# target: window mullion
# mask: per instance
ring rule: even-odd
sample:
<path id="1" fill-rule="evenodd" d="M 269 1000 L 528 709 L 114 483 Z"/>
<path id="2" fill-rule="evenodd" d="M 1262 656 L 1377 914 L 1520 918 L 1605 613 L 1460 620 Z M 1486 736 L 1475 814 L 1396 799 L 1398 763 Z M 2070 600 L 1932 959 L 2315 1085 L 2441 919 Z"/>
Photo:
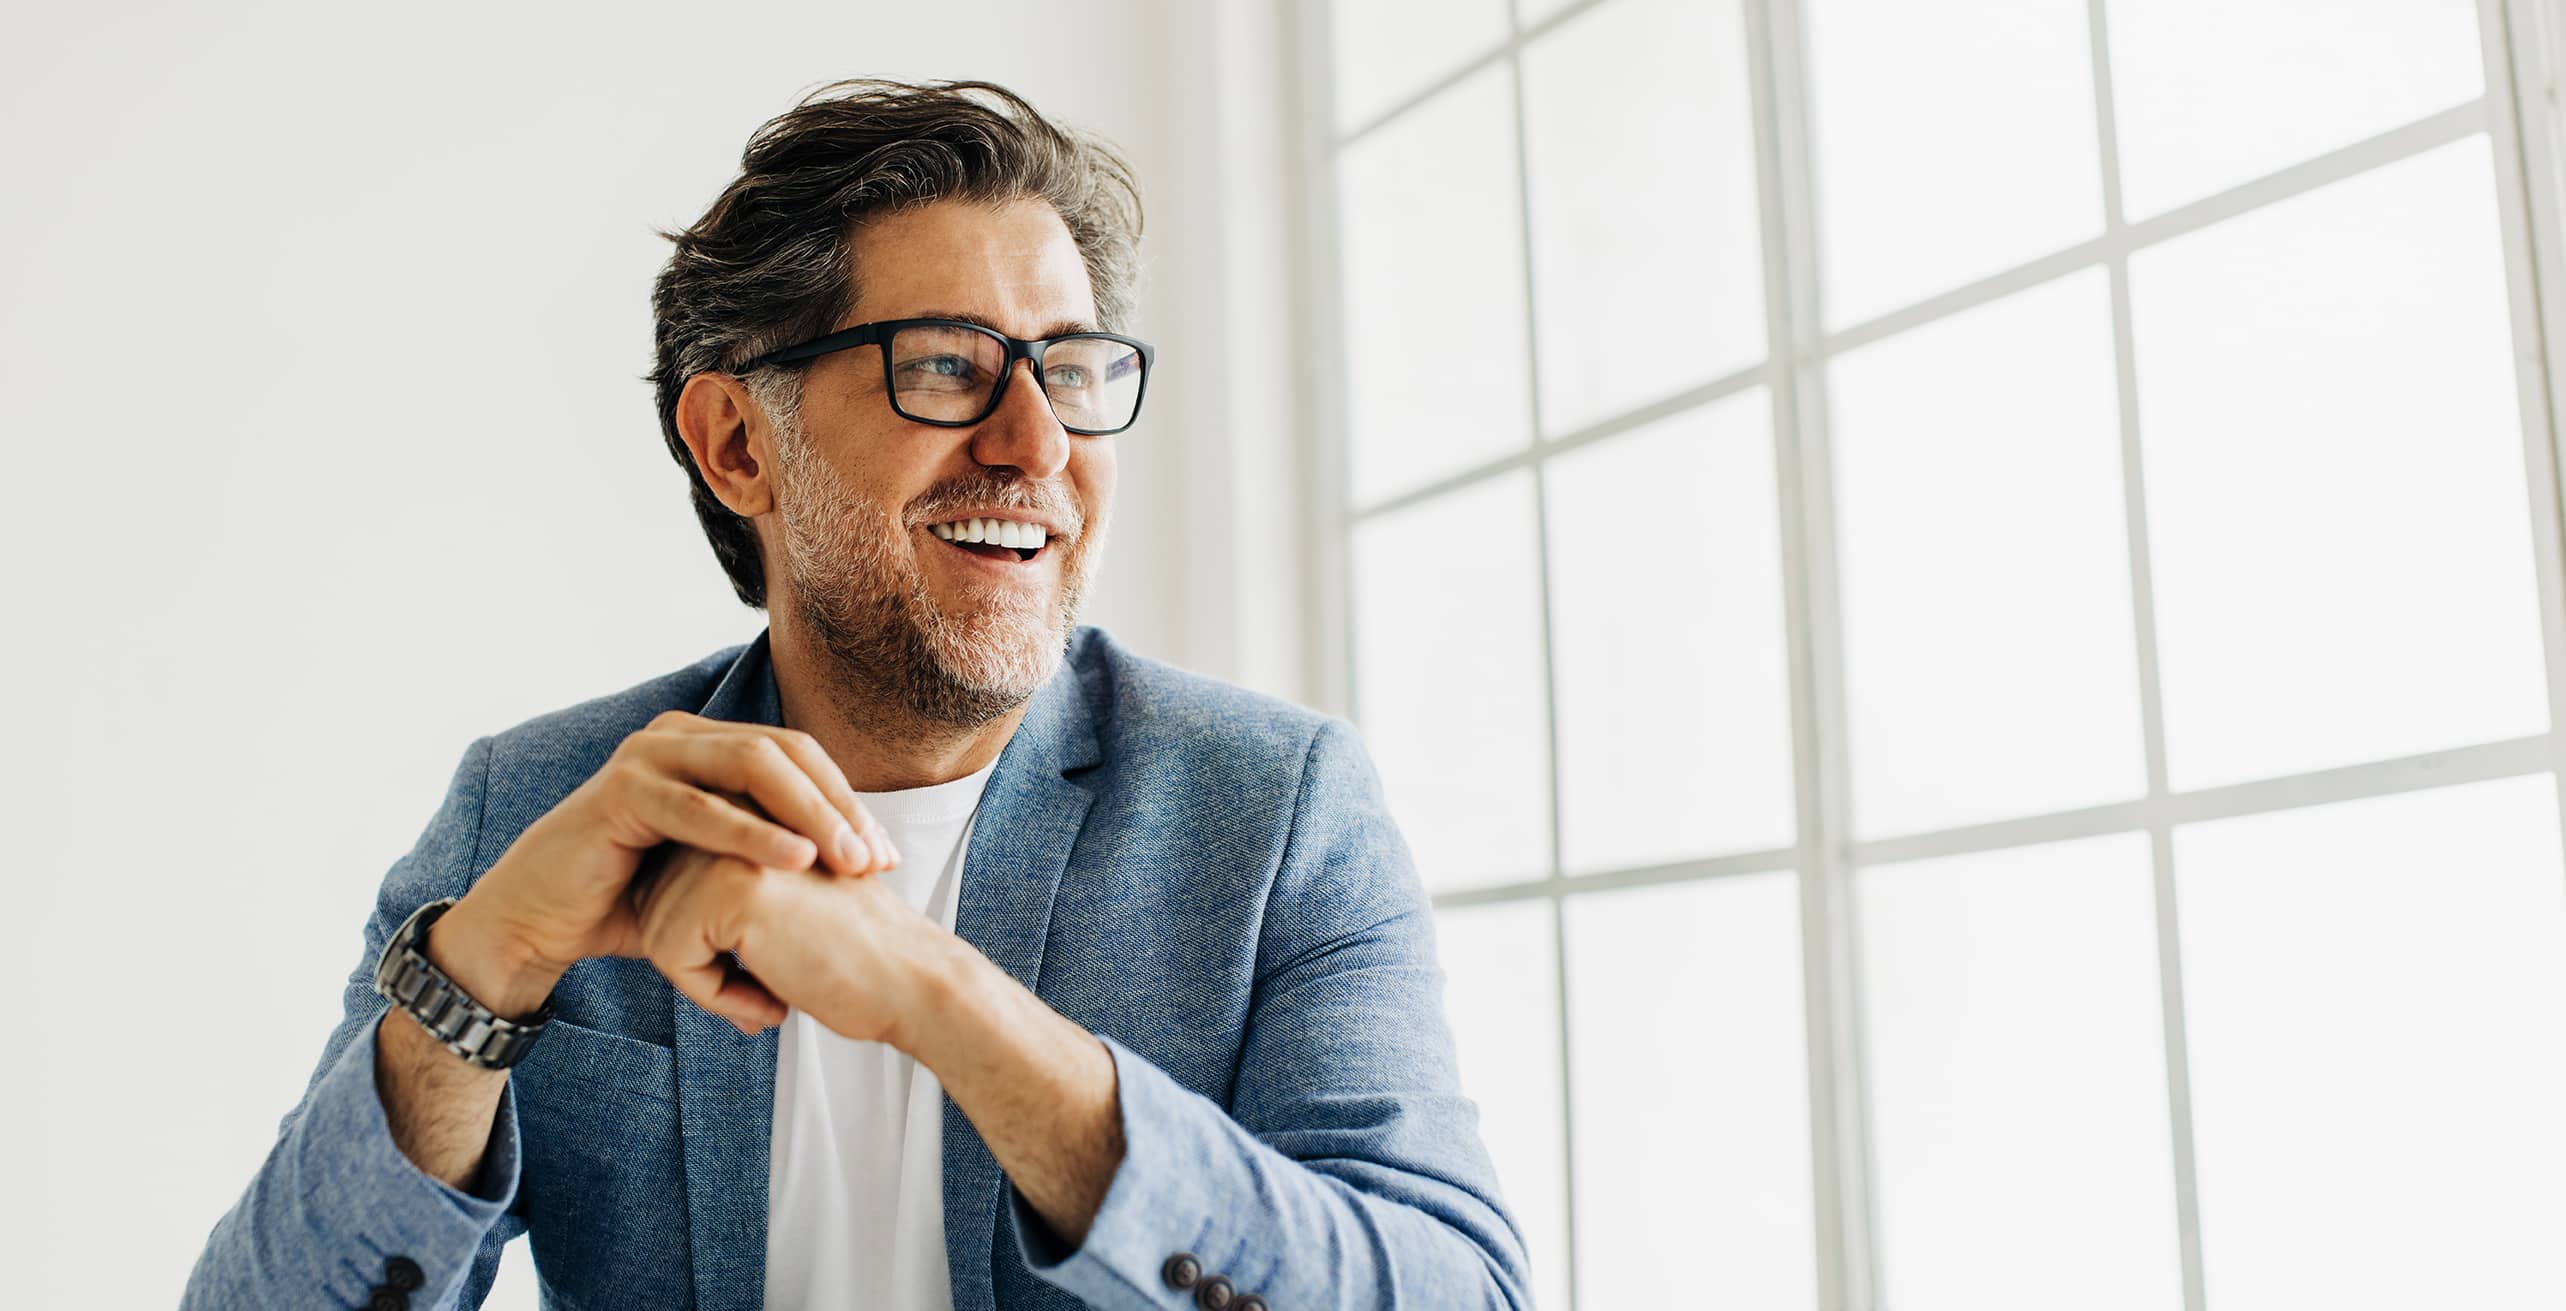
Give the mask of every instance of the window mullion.
<path id="1" fill-rule="evenodd" d="M 2561 77 L 2566 77 L 2566 19 L 2550 0 L 2477 0 L 2488 132 L 2491 138 L 2512 335 L 2549 701 L 2549 752 L 2562 822 L 2566 822 L 2566 737 L 2556 721 L 2566 702 L 2566 527 L 2558 441 L 2557 379 L 2566 360 L 2566 159 L 2566 114 L 2561 114 Z"/>
<path id="2" fill-rule="evenodd" d="M 2136 380 L 2129 268 L 2131 246 L 2122 196 L 2117 117 L 2105 0 L 2088 0 L 2087 15 L 2104 213 L 2103 248 L 2109 280 L 2127 539 L 2147 788 L 2143 810 L 2149 835 L 2172 1175 L 2181 1282 L 2186 1311 L 2203 1311 L 2204 1299 L 2186 1020 L 2171 832 L 2168 775 Z"/>
<path id="3" fill-rule="evenodd" d="M 1764 261 L 1768 358 L 1785 564 L 1786 621 L 1793 678 L 1792 709 L 1804 989 L 1809 1058 L 1812 1170 L 1820 1306 L 1831 1311 L 1869 1311 L 1878 1305 L 1868 1126 L 1851 893 L 1850 777 L 1821 352 L 1820 287 L 1802 33 L 1798 0 L 1749 0 L 1746 6 Z"/>

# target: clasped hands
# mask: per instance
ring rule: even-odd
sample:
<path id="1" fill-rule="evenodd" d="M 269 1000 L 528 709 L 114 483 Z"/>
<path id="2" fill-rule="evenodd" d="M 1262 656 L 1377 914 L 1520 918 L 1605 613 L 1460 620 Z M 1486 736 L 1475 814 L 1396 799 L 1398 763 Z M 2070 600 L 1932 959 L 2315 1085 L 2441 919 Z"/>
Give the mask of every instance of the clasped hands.
<path id="1" fill-rule="evenodd" d="M 511 977 L 515 994 L 539 999 L 576 961 L 602 955 L 648 959 L 692 1002 L 753 1035 L 798 1008 L 844 1038 L 890 1044 L 933 1072 L 1036 1212 L 1072 1244 L 1081 1240 L 1123 1158 L 1118 1069 L 1104 1040 L 1060 1013 L 878 877 L 882 860 L 898 860 L 837 766 L 808 733 L 669 710 L 626 738 L 597 773 L 525 829 L 441 923 L 465 928 L 461 942 L 495 949 L 491 996 Z"/>
<path id="2" fill-rule="evenodd" d="M 598 771 L 520 833 L 449 917 L 462 931 L 446 940 L 461 952 L 486 954 L 482 978 L 493 996 L 540 996 L 579 960 L 601 956 L 649 959 L 689 999 L 750 1035 L 782 1021 L 791 1006 L 850 1039 L 889 1042 L 925 1062 L 929 1054 L 907 1044 L 912 1033 L 943 1034 L 947 1027 L 926 1016 L 966 985 L 994 986 L 977 950 L 918 910 L 878 874 L 900 858 L 839 767 L 810 734 L 774 725 L 732 722 L 671 709 L 625 737 Z"/>
<path id="3" fill-rule="evenodd" d="M 837 874 L 822 860 L 800 869 L 766 866 L 739 855 L 714 853 L 673 841 L 652 852 L 627 892 L 642 952 L 680 992 L 749 1033 L 782 1022 L 790 1005 L 849 1039 L 880 1041 L 914 1054 L 909 1040 L 959 939 L 911 904 L 876 872 Z"/>

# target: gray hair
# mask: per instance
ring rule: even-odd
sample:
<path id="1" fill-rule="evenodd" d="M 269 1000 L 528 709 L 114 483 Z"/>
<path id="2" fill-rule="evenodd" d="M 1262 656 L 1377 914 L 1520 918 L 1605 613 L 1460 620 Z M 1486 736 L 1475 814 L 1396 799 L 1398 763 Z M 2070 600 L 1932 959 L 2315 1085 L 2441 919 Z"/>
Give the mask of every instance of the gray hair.
<path id="1" fill-rule="evenodd" d="M 824 86 L 755 131 L 742 155 L 742 171 L 692 226 L 657 233 L 676 247 L 653 284 L 656 363 L 651 373 L 666 447 L 690 478 L 692 504 L 719 561 L 745 605 L 766 608 L 766 577 L 753 526 L 714 497 L 675 423 L 677 399 L 689 377 L 707 370 L 734 372 L 757 355 L 831 331 L 858 298 L 848 250 L 854 226 L 868 217 L 946 199 L 993 204 L 1028 198 L 1046 202 L 1059 214 L 1083 258 L 1102 329 L 1127 332 L 1135 300 L 1142 215 L 1137 177 L 1128 161 L 1104 139 L 1046 119 L 1006 87 L 976 80 L 913 84 L 877 79 L 849 79 Z M 781 432 L 794 431 L 804 363 L 763 366 L 741 380 Z"/>

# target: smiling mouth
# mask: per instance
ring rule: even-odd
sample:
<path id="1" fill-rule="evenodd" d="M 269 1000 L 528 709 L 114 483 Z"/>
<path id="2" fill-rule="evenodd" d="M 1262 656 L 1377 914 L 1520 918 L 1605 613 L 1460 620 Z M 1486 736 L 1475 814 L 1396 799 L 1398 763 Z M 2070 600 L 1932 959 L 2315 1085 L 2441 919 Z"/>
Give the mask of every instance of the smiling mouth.
<path id="1" fill-rule="evenodd" d="M 943 546 L 1000 564 L 1017 565 L 1031 562 L 1051 549 L 1051 543 L 1048 539 L 1043 547 L 1036 548 L 1012 548 L 989 543 L 964 543 L 928 534 Z"/>

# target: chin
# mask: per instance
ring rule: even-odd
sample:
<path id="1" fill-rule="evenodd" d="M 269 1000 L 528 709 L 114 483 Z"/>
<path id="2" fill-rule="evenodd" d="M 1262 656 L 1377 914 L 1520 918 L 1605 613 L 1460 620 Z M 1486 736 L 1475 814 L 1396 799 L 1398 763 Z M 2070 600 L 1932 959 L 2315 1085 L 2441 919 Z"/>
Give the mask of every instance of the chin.
<path id="1" fill-rule="evenodd" d="M 1018 623 L 944 624 L 929 639 L 938 659 L 956 682 L 980 690 L 1029 696 L 1054 673 L 1066 647 L 1066 633 L 1058 626 L 1032 627 Z"/>

